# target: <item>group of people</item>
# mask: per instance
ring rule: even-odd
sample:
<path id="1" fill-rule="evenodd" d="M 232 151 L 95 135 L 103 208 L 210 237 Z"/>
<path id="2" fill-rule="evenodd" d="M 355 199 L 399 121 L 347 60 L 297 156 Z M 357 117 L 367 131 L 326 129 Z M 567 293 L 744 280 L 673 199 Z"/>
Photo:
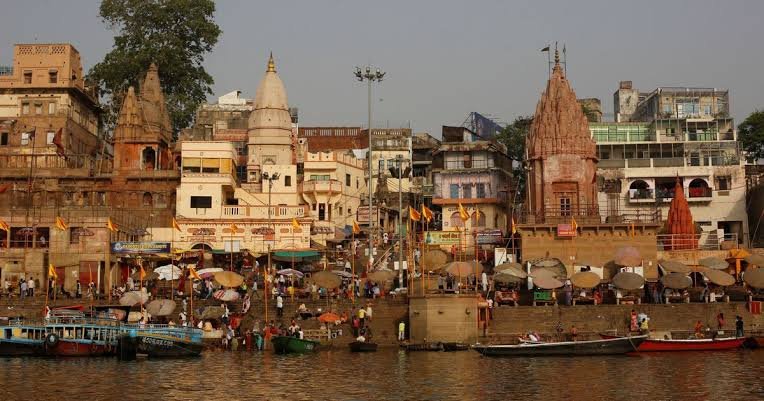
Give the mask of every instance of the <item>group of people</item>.
<path id="1" fill-rule="evenodd" d="M 705 326 L 701 320 L 697 320 L 694 326 L 693 333 L 694 337 L 699 339 L 702 338 L 706 338 L 706 332 L 712 331 L 710 326 Z M 711 335 L 712 339 L 716 337 L 718 333 L 724 330 L 726 326 L 726 320 L 723 313 L 719 312 L 716 317 L 717 324 L 716 325 L 717 330 L 713 331 Z M 736 337 L 744 337 L 744 322 L 741 316 L 737 315 L 735 319 L 735 329 Z"/>

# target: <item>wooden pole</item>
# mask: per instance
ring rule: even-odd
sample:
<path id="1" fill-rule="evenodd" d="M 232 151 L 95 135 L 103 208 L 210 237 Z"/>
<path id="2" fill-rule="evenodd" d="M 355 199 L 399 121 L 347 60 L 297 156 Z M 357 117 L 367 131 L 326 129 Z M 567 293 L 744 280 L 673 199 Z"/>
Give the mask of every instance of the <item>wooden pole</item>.
<path id="1" fill-rule="evenodd" d="M 105 253 L 105 272 L 107 275 L 106 280 L 108 289 L 108 293 L 107 298 L 110 303 L 112 299 L 112 288 L 113 284 L 112 277 L 111 265 L 110 261 L 111 257 L 111 248 L 110 244 L 111 238 L 111 230 L 107 228 L 106 246 Z"/>
<path id="2" fill-rule="evenodd" d="M 170 288 L 171 296 L 171 300 L 174 300 L 174 255 L 173 251 L 174 247 L 174 236 L 175 228 L 173 225 L 172 229 L 171 248 L 170 247 L 171 269 L 171 290 Z"/>
<path id="3" fill-rule="evenodd" d="M 352 240 L 351 253 L 351 276 L 352 274 L 351 281 L 352 282 L 351 289 L 351 303 L 355 306 L 355 293 L 356 289 L 355 270 L 355 255 L 356 251 L 355 234 L 355 221 L 353 224 L 352 237 L 351 235 Z"/>

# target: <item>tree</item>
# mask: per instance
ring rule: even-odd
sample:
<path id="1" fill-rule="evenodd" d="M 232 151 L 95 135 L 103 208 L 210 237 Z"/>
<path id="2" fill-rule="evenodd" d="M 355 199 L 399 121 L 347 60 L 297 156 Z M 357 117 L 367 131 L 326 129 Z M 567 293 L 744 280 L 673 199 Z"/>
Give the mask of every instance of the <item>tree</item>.
<path id="1" fill-rule="evenodd" d="M 93 66 L 88 75 L 88 80 L 97 85 L 105 100 L 105 123 L 107 127 L 113 127 L 124 94 L 129 86 L 137 87 L 152 61 L 159 67 L 161 85 L 165 95 L 174 133 L 192 124 L 197 107 L 206 100 L 206 96 L 212 93 L 210 86 L 214 81 L 202 65 L 206 53 L 210 52 L 218 40 L 221 30 L 213 19 L 216 4 L 211 0 L 102 0 L 98 14 L 116 33 L 112 49 L 102 61 Z"/>
<path id="2" fill-rule="evenodd" d="M 504 144 L 507 148 L 507 155 L 512 161 L 513 182 L 516 184 L 514 189 L 517 197 L 516 200 L 512 194 L 509 198 L 517 203 L 521 201 L 525 194 L 525 188 L 526 176 L 524 166 L 526 155 L 526 141 L 533 119 L 532 117 L 524 116 L 515 118 L 514 122 L 504 127 L 497 137 L 498 141 Z"/>
<path id="3" fill-rule="evenodd" d="M 764 159 L 764 110 L 756 110 L 747 117 L 738 127 L 738 138 L 743 149 L 747 152 L 747 156 L 749 160 Z"/>

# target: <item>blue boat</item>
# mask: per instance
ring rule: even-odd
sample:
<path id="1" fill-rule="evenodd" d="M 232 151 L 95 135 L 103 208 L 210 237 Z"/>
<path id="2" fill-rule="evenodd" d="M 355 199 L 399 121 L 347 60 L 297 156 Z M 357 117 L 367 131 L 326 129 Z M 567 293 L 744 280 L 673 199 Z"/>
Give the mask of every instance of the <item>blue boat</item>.
<path id="1" fill-rule="evenodd" d="M 203 330 L 190 327 L 181 327 L 165 325 L 150 325 L 122 325 L 123 334 L 134 346 L 137 354 L 143 354 L 149 357 L 176 357 L 199 356 L 203 348 L 203 344 L 202 340 Z"/>
<path id="2" fill-rule="evenodd" d="M 0 326 L 0 357 L 7 356 L 32 356 L 44 354 L 44 345 L 46 330 L 43 325 L 27 325 L 22 320 L 16 319 L 8 321 L 8 325 Z"/>

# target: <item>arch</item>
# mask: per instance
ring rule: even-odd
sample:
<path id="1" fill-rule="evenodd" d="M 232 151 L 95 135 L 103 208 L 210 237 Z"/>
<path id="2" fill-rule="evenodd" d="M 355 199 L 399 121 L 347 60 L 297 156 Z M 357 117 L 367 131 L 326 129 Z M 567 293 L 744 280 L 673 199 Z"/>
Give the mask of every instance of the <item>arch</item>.
<path id="1" fill-rule="evenodd" d="M 453 227 L 464 227 L 464 221 L 462 220 L 460 215 L 458 211 L 451 214 L 450 219 L 450 225 Z"/>
<path id="2" fill-rule="evenodd" d="M 690 188 L 708 188 L 709 186 L 707 181 L 701 178 L 696 178 L 691 181 L 690 182 L 688 186 Z"/>
<path id="3" fill-rule="evenodd" d="M 712 197 L 711 190 L 707 181 L 701 178 L 696 178 L 691 180 L 688 186 L 688 194 L 690 198 Z"/>
<path id="4" fill-rule="evenodd" d="M 638 190 L 646 190 L 650 188 L 649 184 L 646 181 L 639 179 L 632 181 L 629 187 L 629 189 Z"/>
<path id="5" fill-rule="evenodd" d="M 145 170 L 154 170 L 156 163 L 156 154 L 155 150 L 151 147 L 147 147 L 143 149 L 141 154 L 142 158 L 142 164 L 141 168 Z"/>
<path id="6" fill-rule="evenodd" d="M 479 211 L 475 211 L 471 216 L 471 223 L 472 227 L 485 227 L 486 225 L 486 218 L 485 214 Z"/>
<path id="7" fill-rule="evenodd" d="M 151 193 L 149 192 L 145 192 L 143 195 L 142 202 L 143 206 L 146 206 L 153 207 L 153 197 Z"/>

